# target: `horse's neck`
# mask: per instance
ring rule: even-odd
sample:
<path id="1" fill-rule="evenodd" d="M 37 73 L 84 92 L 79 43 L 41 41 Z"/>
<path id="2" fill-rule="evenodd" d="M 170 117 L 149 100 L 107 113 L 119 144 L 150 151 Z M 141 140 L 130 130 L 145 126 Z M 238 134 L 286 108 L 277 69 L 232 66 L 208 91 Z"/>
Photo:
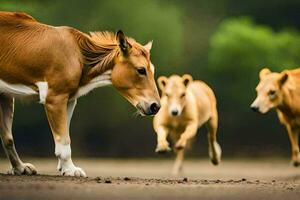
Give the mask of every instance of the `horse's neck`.
<path id="1" fill-rule="evenodd" d="M 94 79 L 107 71 L 113 69 L 115 57 L 118 55 L 118 50 L 117 46 L 113 40 L 114 37 L 109 33 L 93 33 L 90 35 L 85 34 L 75 29 L 71 28 L 69 30 L 73 36 L 80 50 L 82 58 L 83 71 L 82 72 L 81 85 L 85 85 Z"/>
<path id="2" fill-rule="evenodd" d="M 103 73 L 101 72 L 93 74 L 93 76 L 87 76 L 84 72 L 83 74 L 82 81 L 80 82 L 84 81 L 84 83 L 81 83 L 76 93 L 73 97 L 75 99 L 85 95 L 91 91 L 96 88 L 107 86 L 112 84 L 111 81 L 111 69 L 109 69 Z"/>
<path id="3" fill-rule="evenodd" d="M 82 74 L 81 81 L 80 85 L 84 85 L 92 83 L 95 83 L 95 81 L 102 81 L 106 82 L 111 80 L 111 72 L 113 67 L 113 63 L 109 63 L 111 64 L 108 66 L 97 66 L 97 65 L 92 68 L 86 67 L 84 67 Z"/>

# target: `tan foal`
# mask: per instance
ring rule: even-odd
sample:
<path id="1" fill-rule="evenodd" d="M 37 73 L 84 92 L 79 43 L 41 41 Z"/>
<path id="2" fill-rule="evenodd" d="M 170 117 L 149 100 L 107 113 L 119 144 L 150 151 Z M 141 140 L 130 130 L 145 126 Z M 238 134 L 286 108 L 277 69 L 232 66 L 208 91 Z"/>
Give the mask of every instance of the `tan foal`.
<path id="1" fill-rule="evenodd" d="M 267 68 L 265 68 L 260 71 L 259 78 L 260 76 L 260 82 L 256 88 L 257 96 L 251 106 L 252 110 L 263 114 L 274 108 L 276 109 L 280 122 L 286 127 L 290 141 L 291 145 L 292 155 L 292 162 L 295 167 L 300 165 L 299 141 L 300 123 L 300 69 L 290 70 L 285 70 L 280 73 L 272 72 Z"/>
<path id="2" fill-rule="evenodd" d="M 168 78 L 163 76 L 158 79 L 158 85 L 162 92 L 161 103 L 161 109 L 154 118 L 153 123 L 154 129 L 157 134 L 157 145 L 156 152 L 165 152 L 170 150 L 169 144 L 167 140 L 168 135 L 170 135 L 172 140 L 175 145 L 177 155 L 172 172 L 173 175 L 178 175 L 182 168 L 185 148 L 190 140 L 196 135 L 198 129 L 204 124 L 206 124 L 208 132 L 209 155 L 212 162 L 215 165 L 219 164 L 221 157 L 221 149 L 216 139 L 217 135 L 218 119 L 216 104 L 216 99 L 212 90 L 206 84 L 201 81 L 194 81 L 190 75 L 184 75 L 181 77 L 177 75 L 173 75 Z"/>

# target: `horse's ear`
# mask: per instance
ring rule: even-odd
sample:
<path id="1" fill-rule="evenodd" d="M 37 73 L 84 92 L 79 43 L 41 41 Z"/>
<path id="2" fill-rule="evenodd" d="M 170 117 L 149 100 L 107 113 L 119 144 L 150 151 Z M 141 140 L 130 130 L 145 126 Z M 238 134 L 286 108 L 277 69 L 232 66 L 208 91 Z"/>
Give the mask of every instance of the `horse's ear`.
<path id="1" fill-rule="evenodd" d="M 282 72 L 281 72 L 279 80 L 279 85 L 282 86 L 287 80 L 289 76 L 287 71 L 285 70 Z"/>
<path id="2" fill-rule="evenodd" d="M 164 91 L 166 85 L 168 80 L 167 77 L 163 76 L 160 76 L 157 81 L 158 83 L 158 85 L 161 91 Z"/>
<path id="3" fill-rule="evenodd" d="M 193 81 L 193 79 L 191 75 L 187 74 L 186 74 L 182 76 L 183 82 L 185 86 L 186 86 Z"/>
<path id="4" fill-rule="evenodd" d="M 146 45 L 142 46 L 150 53 L 150 51 L 152 47 L 153 41 L 149 41 Z"/>
<path id="5" fill-rule="evenodd" d="M 260 71 L 259 76 L 261 80 L 265 75 L 266 75 L 271 73 L 270 69 L 268 68 L 264 68 Z"/>
<path id="6" fill-rule="evenodd" d="M 127 54 L 129 50 L 131 47 L 131 46 L 128 42 L 124 33 L 120 30 L 119 30 L 116 35 L 118 44 L 121 50 L 124 54 Z"/>

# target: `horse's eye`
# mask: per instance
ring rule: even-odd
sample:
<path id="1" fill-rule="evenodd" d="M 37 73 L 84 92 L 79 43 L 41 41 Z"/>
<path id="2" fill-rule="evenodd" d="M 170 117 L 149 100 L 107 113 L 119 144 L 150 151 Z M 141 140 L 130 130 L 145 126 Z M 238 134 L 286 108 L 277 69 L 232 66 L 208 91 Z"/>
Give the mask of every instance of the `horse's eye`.
<path id="1" fill-rule="evenodd" d="M 143 67 L 141 67 L 137 69 L 137 72 L 141 75 L 146 75 L 146 69 Z"/>
<path id="2" fill-rule="evenodd" d="M 270 95 L 268 96 L 274 97 L 276 95 L 276 91 L 274 90 L 270 90 L 268 94 Z"/>
<path id="3" fill-rule="evenodd" d="M 183 98 L 185 97 L 185 93 L 182 93 L 180 97 Z"/>

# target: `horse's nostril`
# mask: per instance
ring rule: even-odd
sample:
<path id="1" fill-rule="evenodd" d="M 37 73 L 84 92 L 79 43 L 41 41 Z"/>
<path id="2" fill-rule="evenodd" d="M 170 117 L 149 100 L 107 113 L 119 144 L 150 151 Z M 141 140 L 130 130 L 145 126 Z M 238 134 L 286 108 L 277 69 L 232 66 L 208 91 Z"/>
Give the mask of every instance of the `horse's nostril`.
<path id="1" fill-rule="evenodd" d="M 259 108 L 255 106 L 252 106 L 250 107 L 252 111 L 257 112 L 258 112 Z"/>
<path id="2" fill-rule="evenodd" d="M 173 116 L 177 116 L 178 114 L 178 110 L 172 110 L 172 112 L 171 112 Z"/>
<path id="3" fill-rule="evenodd" d="M 159 110 L 160 109 L 160 105 L 157 103 L 155 102 L 150 105 L 150 111 L 153 113 L 151 114 L 156 114 Z"/>

